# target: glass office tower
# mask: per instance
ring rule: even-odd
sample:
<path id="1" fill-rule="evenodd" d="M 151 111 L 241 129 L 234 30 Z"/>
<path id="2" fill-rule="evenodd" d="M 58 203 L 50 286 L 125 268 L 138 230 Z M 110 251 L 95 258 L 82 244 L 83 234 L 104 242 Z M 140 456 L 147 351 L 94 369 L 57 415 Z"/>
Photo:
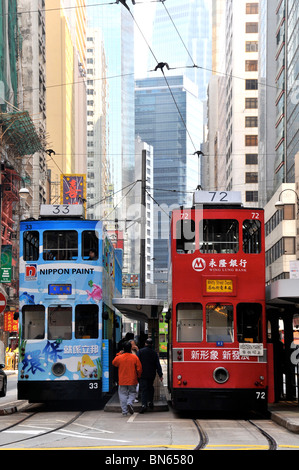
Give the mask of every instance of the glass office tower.
<path id="1" fill-rule="evenodd" d="M 133 19 L 128 11 L 121 3 L 109 4 L 103 0 L 87 0 L 88 27 L 101 29 L 104 47 L 106 64 L 107 96 L 107 148 L 107 156 L 109 160 L 112 186 L 115 192 L 126 186 L 134 181 L 134 155 L 135 151 L 134 112 L 134 24 Z M 100 82 L 103 77 L 94 77 L 94 81 Z M 98 95 L 94 99 L 100 99 Z M 118 197 L 122 197 L 121 191 Z"/>
<path id="2" fill-rule="evenodd" d="M 154 199 L 155 207 L 154 260 L 155 271 L 154 280 L 157 284 L 158 298 L 167 298 L 168 235 L 169 231 L 169 220 L 168 213 L 174 206 L 185 205 L 190 207 L 192 200 L 192 195 L 198 184 L 198 158 L 193 152 L 199 149 L 202 141 L 203 120 L 202 115 L 202 104 L 197 95 L 197 87 L 184 76 L 171 76 L 165 81 L 164 77 L 140 79 L 136 81 L 135 92 L 135 130 L 142 140 L 153 147 L 154 157 L 154 182 L 148 183 L 148 190 Z"/>
<path id="3" fill-rule="evenodd" d="M 152 47 L 155 57 L 149 53 L 149 70 L 154 69 L 157 64 L 155 58 L 160 62 L 167 62 L 170 68 L 177 68 L 177 70 L 165 70 L 167 75 L 183 73 L 198 86 L 198 95 L 201 100 L 206 100 L 207 87 L 211 73 L 212 66 L 211 37 L 211 16 L 212 2 L 208 0 L 172 0 L 168 2 L 157 4 L 153 30 L 153 38 Z"/>

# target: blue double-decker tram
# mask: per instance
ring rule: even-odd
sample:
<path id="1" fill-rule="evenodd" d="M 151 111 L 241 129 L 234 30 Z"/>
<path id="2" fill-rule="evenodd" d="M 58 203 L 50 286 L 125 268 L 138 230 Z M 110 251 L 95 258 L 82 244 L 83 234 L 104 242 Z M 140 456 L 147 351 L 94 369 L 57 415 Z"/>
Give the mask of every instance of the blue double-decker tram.
<path id="1" fill-rule="evenodd" d="M 113 388 L 114 382 L 111 371 L 111 360 L 115 352 L 115 346 L 120 339 L 121 323 L 120 313 L 112 306 L 112 299 L 121 295 L 122 250 L 114 248 L 100 221 L 83 219 L 83 206 L 76 205 L 41 206 L 41 215 L 39 220 L 22 221 L 20 225 L 20 271 L 19 298 L 20 302 L 19 335 L 18 398 L 40 403 L 50 401 L 69 400 L 97 400 Z"/>

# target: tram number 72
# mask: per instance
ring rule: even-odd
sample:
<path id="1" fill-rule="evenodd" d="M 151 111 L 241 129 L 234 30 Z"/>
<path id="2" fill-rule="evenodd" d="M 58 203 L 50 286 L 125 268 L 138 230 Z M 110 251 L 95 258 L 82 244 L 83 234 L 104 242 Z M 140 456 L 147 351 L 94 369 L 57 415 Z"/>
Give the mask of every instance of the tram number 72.
<path id="1" fill-rule="evenodd" d="M 265 400 L 266 398 L 266 393 L 263 391 L 256 391 L 256 399 L 259 400 Z"/>

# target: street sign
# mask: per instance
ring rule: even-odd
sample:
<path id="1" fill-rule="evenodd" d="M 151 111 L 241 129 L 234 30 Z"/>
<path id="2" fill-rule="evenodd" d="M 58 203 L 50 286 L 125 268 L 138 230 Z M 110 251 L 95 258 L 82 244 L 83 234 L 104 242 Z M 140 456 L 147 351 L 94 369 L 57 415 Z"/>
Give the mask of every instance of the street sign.
<path id="1" fill-rule="evenodd" d="M 0 313 L 1 313 L 5 310 L 6 306 L 6 298 L 2 292 L 0 292 Z"/>

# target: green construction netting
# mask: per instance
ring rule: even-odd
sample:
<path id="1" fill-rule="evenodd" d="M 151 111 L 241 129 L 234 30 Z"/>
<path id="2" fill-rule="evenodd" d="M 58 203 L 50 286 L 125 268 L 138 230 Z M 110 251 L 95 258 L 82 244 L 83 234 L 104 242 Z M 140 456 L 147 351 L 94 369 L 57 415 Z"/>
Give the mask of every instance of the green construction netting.
<path id="1" fill-rule="evenodd" d="M 5 113 L 0 113 L 1 140 L 9 145 L 13 145 L 17 152 L 20 156 L 32 154 L 43 149 L 42 141 L 38 135 L 28 112 L 24 111 L 25 112 Z"/>

